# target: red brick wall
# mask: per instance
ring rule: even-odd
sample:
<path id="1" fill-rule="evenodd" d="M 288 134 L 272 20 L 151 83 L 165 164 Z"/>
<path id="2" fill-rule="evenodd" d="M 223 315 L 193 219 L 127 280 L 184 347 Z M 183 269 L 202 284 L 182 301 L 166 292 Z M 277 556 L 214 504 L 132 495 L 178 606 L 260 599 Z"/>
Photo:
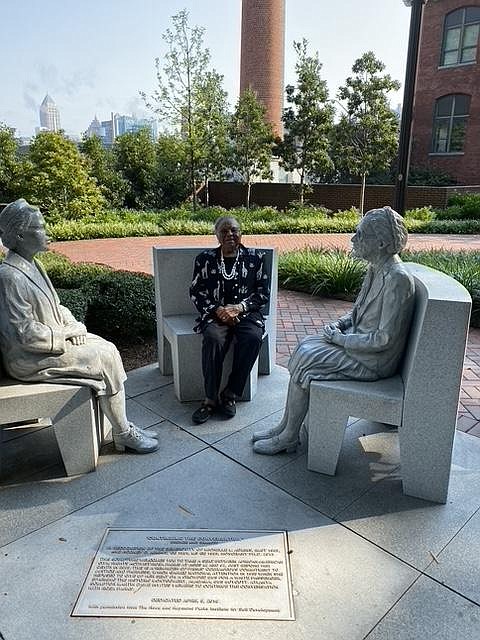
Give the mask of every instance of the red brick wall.
<path id="1" fill-rule="evenodd" d="M 307 196 L 310 203 L 325 206 L 333 211 L 346 209 L 359 204 L 360 192 L 360 185 L 317 184 L 312 186 L 313 192 Z M 283 183 L 253 183 L 251 193 L 251 203 L 260 206 L 274 206 L 280 209 L 286 208 L 289 202 L 298 199 L 297 186 Z M 445 208 L 450 192 L 463 190 L 455 187 L 431 187 L 411 186 L 407 189 L 406 208 L 413 208 L 427 205 L 431 205 L 435 208 Z M 245 205 L 246 195 L 246 185 L 232 182 L 209 182 L 210 204 L 229 208 Z M 393 206 L 394 196 L 394 186 L 374 185 L 366 185 L 365 210 L 388 205 Z M 470 191 L 480 191 L 480 186 L 464 189 Z"/>
<path id="2" fill-rule="evenodd" d="M 242 0 L 242 24 L 240 78 L 240 93 L 250 86 L 267 109 L 267 116 L 278 136 L 282 134 L 282 124 L 281 119 L 283 106 L 284 62 L 285 0 Z"/>
<path id="3" fill-rule="evenodd" d="M 477 63 L 457 67 L 439 68 L 443 35 L 444 18 L 450 11 L 467 6 L 480 6 L 480 0 L 429 0 L 425 7 L 419 61 L 414 111 L 411 165 L 438 169 L 447 172 L 456 178 L 460 184 L 480 184 L 480 72 L 480 46 L 477 52 Z M 431 155 L 432 126 L 435 101 L 441 96 L 456 93 L 471 94 L 470 113 L 467 125 L 463 155 Z"/>

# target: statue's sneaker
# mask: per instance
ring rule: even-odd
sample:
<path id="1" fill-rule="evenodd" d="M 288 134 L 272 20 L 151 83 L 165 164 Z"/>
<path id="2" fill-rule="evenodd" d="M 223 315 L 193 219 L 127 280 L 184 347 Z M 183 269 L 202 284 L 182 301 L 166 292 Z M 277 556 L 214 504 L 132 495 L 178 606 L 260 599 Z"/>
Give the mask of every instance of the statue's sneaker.
<path id="1" fill-rule="evenodd" d="M 141 430 L 134 425 L 131 425 L 128 431 L 113 435 L 115 449 L 120 452 L 127 450 L 139 453 L 148 453 L 156 451 L 159 447 L 157 440 L 149 437 Z"/>

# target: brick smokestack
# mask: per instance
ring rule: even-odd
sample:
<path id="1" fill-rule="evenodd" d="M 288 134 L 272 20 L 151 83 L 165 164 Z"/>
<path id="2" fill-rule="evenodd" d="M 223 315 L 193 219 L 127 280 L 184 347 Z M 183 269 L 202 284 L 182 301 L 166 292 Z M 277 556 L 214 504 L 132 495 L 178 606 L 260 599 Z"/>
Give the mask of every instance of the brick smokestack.
<path id="1" fill-rule="evenodd" d="M 242 0 L 241 64 L 240 75 L 240 90 L 241 94 L 248 86 L 252 88 L 267 110 L 267 117 L 272 124 L 276 135 L 282 136 L 283 129 L 281 120 L 283 105 L 284 77 L 285 5 L 285 0 Z"/>

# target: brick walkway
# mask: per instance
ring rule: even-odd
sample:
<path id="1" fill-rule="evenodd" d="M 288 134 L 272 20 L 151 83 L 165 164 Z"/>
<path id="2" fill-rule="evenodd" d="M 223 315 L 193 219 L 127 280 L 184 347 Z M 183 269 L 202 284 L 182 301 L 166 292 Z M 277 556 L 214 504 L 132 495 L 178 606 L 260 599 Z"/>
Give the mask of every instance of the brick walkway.
<path id="1" fill-rule="evenodd" d="M 163 236 L 161 237 L 105 239 L 55 243 L 50 244 L 51 249 L 68 257 L 75 262 L 95 262 L 109 265 L 115 268 L 152 273 L 151 246 L 216 246 L 212 236 Z M 316 333 L 326 323 L 339 317 L 351 307 L 351 303 L 342 301 L 316 297 L 296 292 L 280 290 L 278 300 L 277 362 L 284 366 L 298 341 L 306 335 Z M 470 329 L 464 370 L 457 428 L 470 434 L 480 437 L 480 329 Z M 296 234 L 292 235 L 273 235 L 243 236 L 247 246 L 276 246 L 280 252 L 306 247 L 349 248 L 351 234 Z M 409 249 L 443 248 L 454 250 L 480 250 L 480 235 L 465 236 L 445 235 L 434 236 L 413 234 L 409 238 Z"/>

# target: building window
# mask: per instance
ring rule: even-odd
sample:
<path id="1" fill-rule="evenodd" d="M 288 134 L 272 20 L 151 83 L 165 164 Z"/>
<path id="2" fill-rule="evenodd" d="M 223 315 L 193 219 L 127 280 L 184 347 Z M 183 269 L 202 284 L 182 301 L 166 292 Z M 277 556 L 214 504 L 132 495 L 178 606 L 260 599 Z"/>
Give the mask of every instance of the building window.
<path id="1" fill-rule="evenodd" d="M 476 62 L 477 47 L 480 23 L 480 7 L 466 7 L 454 11 L 446 15 L 445 19 L 444 34 L 441 61 L 441 66 L 448 66 Z"/>
<path id="2" fill-rule="evenodd" d="M 449 95 L 437 99 L 435 106 L 433 130 L 432 153 L 456 153 L 463 152 L 466 126 L 469 113 L 470 100 L 470 96 L 461 94 Z"/>

